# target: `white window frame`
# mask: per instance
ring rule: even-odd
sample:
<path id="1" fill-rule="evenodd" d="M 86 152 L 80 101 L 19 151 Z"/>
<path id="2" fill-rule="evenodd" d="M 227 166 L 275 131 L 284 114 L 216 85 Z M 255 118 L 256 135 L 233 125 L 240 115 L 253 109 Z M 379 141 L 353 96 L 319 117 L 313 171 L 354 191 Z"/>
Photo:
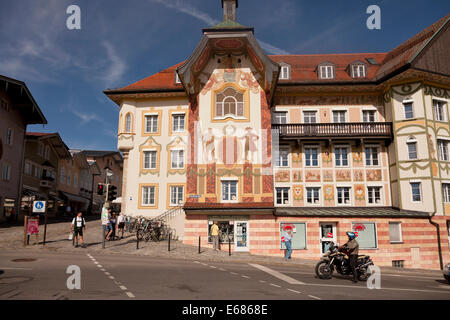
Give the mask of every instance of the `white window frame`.
<path id="1" fill-rule="evenodd" d="M 183 169 L 185 166 L 185 154 L 184 149 L 170 149 L 170 157 L 171 169 Z M 174 156 L 175 152 L 177 154 L 175 157 L 177 159 L 174 159 Z M 174 160 L 176 160 L 176 166 L 174 166 Z M 182 154 L 182 156 L 179 155 L 180 151 Z"/>
<path id="2" fill-rule="evenodd" d="M 336 110 L 332 110 L 332 122 L 335 123 L 345 123 L 347 122 L 348 114 L 347 110 L 337 109 Z M 340 116 L 338 116 L 338 121 L 336 121 L 335 116 L 335 114 L 342 114 L 343 112 L 344 116 L 343 121 L 340 120 L 342 120 Z"/>
<path id="3" fill-rule="evenodd" d="M 441 186 L 443 193 L 443 202 L 446 203 L 450 203 L 450 183 L 448 182 L 443 182 L 441 185 Z"/>
<path id="4" fill-rule="evenodd" d="M 437 140 L 438 152 L 439 160 L 445 162 L 446 162 L 450 161 L 449 148 L 449 141 L 446 139 L 442 139 L 438 138 Z"/>
<path id="5" fill-rule="evenodd" d="M 238 179 L 230 178 L 223 178 L 225 179 L 221 179 L 221 202 L 224 203 L 234 203 L 239 202 L 239 183 Z M 232 182 L 236 184 L 236 193 L 235 195 L 231 194 L 231 186 Z M 227 192 L 227 198 L 229 199 L 224 199 L 224 184 L 228 184 L 226 192 Z M 235 196 L 235 198 L 233 201 L 233 196 Z"/>
<path id="6" fill-rule="evenodd" d="M 142 151 L 143 153 L 143 169 L 156 169 L 157 167 L 157 162 L 158 150 L 154 149 L 147 149 Z M 150 166 L 148 168 L 146 165 L 146 154 L 154 154 L 154 168 L 152 165 L 152 156 L 150 156 L 149 162 Z"/>
<path id="7" fill-rule="evenodd" d="M 305 194 L 306 204 L 309 206 L 320 206 L 322 202 L 322 197 L 321 192 L 322 194 L 322 187 L 320 186 L 316 186 L 310 185 L 306 187 L 305 188 Z M 312 194 L 311 192 L 312 197 L 311 198 L 312 202 L 309 202 L 308 199 L 308 189 L 311 189 Z M 317 189 L 318 189 L 318 198 L 319 199 L 315 199 L 314 194 L 314 190 Z M 315 201 L 317 200 L 317 202 Z"/>
<path id="8" fill-rule="evenodd" d="M 364 148 L 364 163 L 366 167 L 380 167 L 381 165 L 381 147 L 378 145 L 365 145 Z M 377 160 L 378 164 L 374 164 L 373 149 L 376 149 Z M 370 155 L 369 159 L 367 157 L 366 149 L 370 149 Z M 367 159 L 368 161 L 369 160 L 369 164 L 367 164 Z"/>
<path id="9" fill-rule="evenodd" d="M 279 146 L 276 157 L 275 162 L 275 166 L 281 168 L 288 168 L 290 165 L 289 157 L 290 153 L 290 147 L 288 146 Z M 286 160 L 286 165 L 283 165 L 284 161 L 283 160 Z M 285 157 L 286 158 L 282 160 L 282 158 L 283 154 Z"/>
<path id="10" fill-rule="evenodd" d="M 290 186 L 276 186 L 275 189 L 275 204 L 278 206 L 290 206 L 291 196 L 290 194 L 291 190 Z M 278 191 L 280 190 L 284 190 L 282 191 L 281 192 L 281 200 L 282 204 L 278 203 Z M 287 199 L 285 199 L 286 194 L 284 192 L 287 188 Z"/>
<path id="11" fill-rule="evenodd" d="M 320 166 L 320 156 L 321 150 L 319 145 L 305 145 L 303 146 L 304 162 L 304 167 L 309 168 L 316 168 Z M 310 165 L 307 165 L 307 161 L 306 150 L 309 149 L 317 149 L 317 165 L 313 165 L 313 163 L 312 152 L 311 154 Z"/>
<path id="12" fill-rule="evenodd" d="M 279 78 L 281 80 L 288 80 L 290 77 L 289 70 L 289 66 L 281 66 Z"/>
<path id="13" fill-rule="evenodd" d="M 131 133 L 132 131 L 132 115 L 129 111 L 125 116 L 125 133 Z"/>
<path id="14" fill-rule="evenodd" d="M 403 106 L 404 116 L 405 120 L 415 119 L 414 105 L 414 101 L 412 100 L 405 100 L 402 102 Z M 411 109 L 412 117 L 407 117 L 406 107 L 407 103 L 409 106 L 409 104 L 411 105 Z"/>
<path id="15" fill-rule="evenodd" d="M 322 65 L 320 66 L 319 67 L 319 75 L 320 79 L 334 79 L 334 66 L 330 65 Z"/>
<path id="16" fill-rule="evenodd" d="M 352 78 L 362 78 L 366 77 L 366 66 L 363 64 L 353 64 L 351 67 Z"/>
<path id="17" fill-rule="evenodd" d="M 375 109 L 363 109 L 361 114 L 362 118 L 362 122 L 365 123 L 372 123 L 377 122 L 377 110 Z M 365 114 L 367 113 L 373 113 L 374 120 L 372 121 L 365 121 Z M 366 119 L 370 119 L 370 117 Z"/>
<path id="18" fill-rule="evenodd" d="M 286 111 L 274 111 L 273 114 L 274 124 L 287 124 L 288 122 L 288 112 Z M 286 120 L 284 122 L 278 121 L 283 118 Z"/>
<path id="19" fill-rule="evenodd" d="M 418 158 L 418 149 L 417 144 L 418 144 L 416 139 L 414 138 L 408 138 L 406 142 L 407 148 L 408 159 L 411 160 L 417 160 Z M 415 158 L 411 158 L 410 144 L 415 146 L 415 153 L 416 157 Z"/>
<path id="20" fill-rule="evenodd" d="M 400 222 L 389 222 L 389 231 L 390 243 L 403 243 L 402 230 L 402 223 Z M 391 233 L 390 226 L 393 225 L 397 225 L 398 227 L 398 229 L 400 240 L 396 241 L 391 240 Z"/>
<path id="21" fill-rule="evenodd" d="M 179 206 L 183 203 L 184 199 L 184 186 L 180 185 L 175 186 L 175 185 L 171 186 L 170 187 L 170 206 Z M 176 200 L 174 203 L 173 200 L 173 195 L 175 195 Z M 181 199 L 179 198 L 180 196 L 180 187 L 181 189 Z M 176 189 L 174 192 L 173 189 Z"/>
<path id="22" fill-rule="evenodd" d="M 304 125 L 305 124 L 314 124 L 319 123 L 318 114 L 318 110 L 303 110 L 302 115 Z M 314 113 L 314 118 L 315 122 L 306 122 L 307 117 L 305 117 L 305 114 L 311 114 L 309 113 Z M 308 118 L 309 120 L 309 117 Z"/>
<path id="23" fill-rule="evenodd" d="M 383 186 L 379 185 L 368 185 L 367 188 L 367 205 L 370 206 L 376 206 L 383 205 Z M 378 188 L 379 190 L 379 203 L 376 202 L 375 195 L 375 191 L 373 191 L 374 201 L 375 202 L 370 203 L 370 188 Z"/>
<path id="24" fill-rule="evenodd" d="M 144 131 L 146 133 L 157 133 L 159 129 L 159 114 L 157 113 L 152 113 L 148 114 L 143 115 L 145 119 L 144 124 L 145 126 Z M 154 126 L 154 122 L 153 118 L 156 117 L 156 127 Z M 149 128 L 148 123 L 149 125 L 149 118 L 153 120 L 150 121 L 150 131 L 148 130 Z"/>
<path id="25" fill-rule="evenodd" d="M 422 190 L 422 183 L 419 181 L 410 181 L 411 199 L 412 202 L 415 203 L 422 203 L 423 199 Z M 418 191 L 419 189 L 419 192 L 420 200 L 414 200 L 413 184 L 418 184 L 419 186 Z"/>
<path id="26" fill-rule="evenodd" d="M 435 121 L 444 122 L 446 122 L 447 116 L 447 114 L 446 101 L 441 100 L 437 99 L 433 99 L 432 102 L 433 106 L 434 118 Z M 438 105 L 442 107 L 442 111 L 440 112 L 439 113 L 437 107 Z M 437 116 L 440 115 L 439 117 Z"/>
<path id="27" fill-rule="evenodd" d="M 346 145 L 336 145 L 333 147 L 333 151 L 334 165 L 336 168 L 345 168 L 350 166 L 350 157 L 351 151 L 350 146 Z M 340 159 L 341 163 L 339 166 L 337 163 L 338 157 L 337 159 L 336 153 L 336 149 L 346 149 L 347 153 L 347 165 L 343 165 L 342 163 L 344 159 L 341 155 Z"/>
<path id="28" fill-rule="evenodd" d="M 142 186 L 141 191 L 141 206 L 155 206 L 156 204 L 156 186 Z M 147 189 L 148 189 L 148 199 L 146 199 L 144 195 L 144 190 Z M 151 190 L 153 190 L 153 197 L 150 197 L 151 195 L 150 189 Z M 145 202 L 145 200 L 148 200 L 148 202 Z"/>
<path id="29" fill-rule="evenodd" d="M 346 185 L 337 185 L 336 188 L 336 202 L 337 206 L 351 206 L 353 201 L 352 200 L 352 186 Z M 346 204 L 345 199 L 343 196 L 343 203 L 339 203 L 339 199 L 338 201 L 339 195 L 339 188 L 348 188 L 349 190 L 349 202 L 347 203 Z M 342 195 L 344 195 L 345 194 L 344 189 Z"/>
<path id="30" fill-rule="evenodd" d="M 172 113 L 172 131 L 175 132 L 185 132 L 186 124 L 186 115 L 183 111 L 183 113 Z M 183 122 L 182 130 L 181 127 L 181 120 L 176 121 L 176 119 L 180 119 L 181 118 L 183 119 L 182 124 Z"/>

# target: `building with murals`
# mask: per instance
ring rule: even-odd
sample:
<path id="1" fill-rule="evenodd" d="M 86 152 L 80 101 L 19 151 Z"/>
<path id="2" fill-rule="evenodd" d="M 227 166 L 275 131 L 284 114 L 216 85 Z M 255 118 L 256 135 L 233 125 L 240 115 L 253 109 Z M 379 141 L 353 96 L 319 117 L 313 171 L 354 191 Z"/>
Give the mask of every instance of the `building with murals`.
<path id="1" fill-rule="evenodd" d="M 346 241 L 346 231 L 357 231 L 361 251 L 372 256 L 376 264 L 410 267 L 437 268 L 450 259 L 449 242 L 450 196 L 450 128 L 448 104 L 450 99 L 450 60 L 448 55 L 450 16 L 445 17 L 389 52 L 305 55 L 266 55 L 254 37 L 254 30 L 236 22 L 237 0 L 223 0 L 224 21 L 218 25 L 205 29 L 197 47 L 187 60 L 125 87 L 106 91 L 106 95 L 120 107 L 118 147 L 123 154 L 122 212 L 153 217 L 170 215 L 169 221 L 185 243 L 195 245 L 200 235 L 204 246 L 210 245 L 209 229 L 214 220 L 219 223 L 221 244 L 231 242 L 233 250 L 262 255 L 282 255 L 281 232 L 287 224 L 294 228 L 293 257 L 318 259 L 332 241 L 342 244 Z"/>

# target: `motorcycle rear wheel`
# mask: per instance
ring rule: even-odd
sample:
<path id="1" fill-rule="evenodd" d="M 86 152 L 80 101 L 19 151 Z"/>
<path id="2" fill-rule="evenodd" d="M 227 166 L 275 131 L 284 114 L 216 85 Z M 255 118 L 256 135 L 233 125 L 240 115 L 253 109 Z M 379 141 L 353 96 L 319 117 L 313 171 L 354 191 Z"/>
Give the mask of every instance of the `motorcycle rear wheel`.
<path id="1" fill-rule="evenodd" d="M 315 270 L 317 277 L 321 279 L 331 279 L 333 271 L 333 266 L 329 265 L 329 262 L 327 261 L 321 261 L 317 263 Z"/>

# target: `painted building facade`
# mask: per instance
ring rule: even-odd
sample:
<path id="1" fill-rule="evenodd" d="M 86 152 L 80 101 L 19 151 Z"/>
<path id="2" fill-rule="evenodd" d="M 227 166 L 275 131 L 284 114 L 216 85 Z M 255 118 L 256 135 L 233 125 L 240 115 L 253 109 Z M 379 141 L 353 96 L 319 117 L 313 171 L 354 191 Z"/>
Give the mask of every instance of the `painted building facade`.
<path id="1" fill-rule="evenodd" d="M 126 214 L 156 217 L 182 206 L 172 225 L 185 243 L 196 245 L 200 236 L 205 246 L 210 245 L 209 229 L 214 220 L 219 222 L 222 244 L 232 243 L 233 250 L 265 255 L 282 255 L 281 231 L 288 224 L 294 227 L 294 257 L 317 259 L 332 241 L 343 244 L 346 240 L 345 232 L 351 230 L 358 232 L 361 251 L 371 255 L 377 264 L 411 267 L 439 268 L 442 262 L 450 260 L 449 233 L 450 187 L 448 173 L 450 66 L 448 56 L 449 16 L 445 17 L 398 47 L 387 53 L 267 56 L 254 37 L 252 29 L 235 22 L 237 0 L 223 0 L 224 22 L 204 31 L 199 44 L 190 57 L 185 61 L 126 87 L 105 92 L 120 108 L 118 146 L 124 155 L 124 173 L 122 195 L 122 209 Z"/>
<path id="2" fill-rule="evenodd" d="M 47 121 L 35 101 L 25 84 L 21 81 L 0 75 L 0 174 L 0 222 L 13 219 L 16 220 L 20 211 L 21 179 L 22 175 L 24 148 L 24 142 L 26 130 L 28 124 L 46 124 Z"/>

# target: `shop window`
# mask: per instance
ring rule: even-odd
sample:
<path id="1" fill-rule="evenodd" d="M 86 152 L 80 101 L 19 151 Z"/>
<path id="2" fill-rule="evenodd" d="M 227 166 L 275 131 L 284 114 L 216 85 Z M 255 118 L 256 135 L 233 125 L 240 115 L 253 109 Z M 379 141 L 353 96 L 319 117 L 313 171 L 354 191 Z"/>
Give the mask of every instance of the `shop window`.
<path id="1" fill-rule="evenodd" d="M 300 250 L 307 249 L 306 234 L 306 223 L 281 223 L 280 226 L 280 248 L 284 250 L 285 249 L 286 249 L 284 242 L 281 241 L 281 238 L 284 232 L 285 227 L 290 226 L 292 229 L 292 249 L 296 250 Z"/>
<path id="2" fill-rule="evenodd" d="M 365 222 L 363 223 L 352 223 L 352 229 L 353 231 L 358 233 L 357 241 L 358 241 L 361 250 L 362 249 L 376 249 L 377 247 L 376 223 L 369 222 Z"/>
<path id="3" fill-rule="evenodd" d="M 234 243 L 234 221 L 217 221 L 217 222 L 219 229 L 219 243 L 224 243 L 228 244 L 229 242 Z M 209 221 L 208 224 L 208 243 L 212 243 L 211 230 L 211 226 L 213 225 L 214 221 Z"/>
<path id="4" fill-rule="evenodd" d="M 390 243 L 402 243 L 402 238 L 401 223 L 399 222 L 389 222 L 389 227 Z"/>

